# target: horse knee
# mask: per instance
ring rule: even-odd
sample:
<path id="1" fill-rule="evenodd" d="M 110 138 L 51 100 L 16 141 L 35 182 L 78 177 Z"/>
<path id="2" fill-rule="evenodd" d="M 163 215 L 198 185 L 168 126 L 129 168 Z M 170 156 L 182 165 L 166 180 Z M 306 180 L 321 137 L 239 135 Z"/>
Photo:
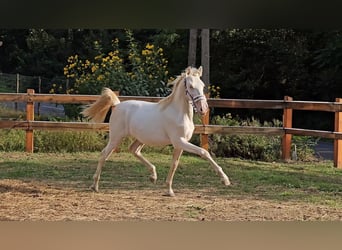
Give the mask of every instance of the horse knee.
<path id="1" fill-rule="evenodd" d="M 129 151 L 134 155 L 137 156 L 138 152 L 138 148 L 134 145 L 132 145 L 129 147 Z"/>
<path id="2" fill-rule="evenodd" d="M 137 157 L 141 156 L 141 152 L 136 148 L 131 149 L 130 151 L 133 155 Z"/>
<path id="3" fill-rule="evenodd" d="M 201 158 L 207 159 L 210 158 L 210 155 L 208 151 L 204 149 L 201 149 L 200 152 L 200 154 L 199 154 Z"/>

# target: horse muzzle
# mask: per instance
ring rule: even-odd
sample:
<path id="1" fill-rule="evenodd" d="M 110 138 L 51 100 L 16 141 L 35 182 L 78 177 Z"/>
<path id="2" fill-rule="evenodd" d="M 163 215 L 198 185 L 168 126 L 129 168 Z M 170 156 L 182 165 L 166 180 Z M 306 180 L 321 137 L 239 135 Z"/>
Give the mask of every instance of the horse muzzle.
<path id="1" fill-rule="evenodd" d="M 209 109 L 207 101 L 205 97 L 206 96 L 200 95 L 202 96 L 198 96 L 192 99 L 194 99 L 194 103 L 193 101 L 195 108 L 196 112 L 200 114 L 201 115 L 205 115 Z"/>

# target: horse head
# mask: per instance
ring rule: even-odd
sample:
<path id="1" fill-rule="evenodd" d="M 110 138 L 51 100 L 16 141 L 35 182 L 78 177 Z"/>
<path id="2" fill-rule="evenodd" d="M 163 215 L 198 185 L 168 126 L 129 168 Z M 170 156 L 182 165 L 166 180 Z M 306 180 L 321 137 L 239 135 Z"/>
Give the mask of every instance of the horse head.
<path id="1" fill-rule="evenodd" d="M 188 67 L 185 71 L 185 76 L 183 80 L 184 82 L 185 92 L 187 97 L 189 101 L 191 101 L 196 112 L 197 112 L 202 115 L 206 114 L 207 110 L 208 112 L 208 107 L 207 100 L 204 94 L 204 88 L 205 84 L 203 82 L 200 77 L 202 76 L 202 66 L 201 66 L 197 69 L 192 67 Z"/>

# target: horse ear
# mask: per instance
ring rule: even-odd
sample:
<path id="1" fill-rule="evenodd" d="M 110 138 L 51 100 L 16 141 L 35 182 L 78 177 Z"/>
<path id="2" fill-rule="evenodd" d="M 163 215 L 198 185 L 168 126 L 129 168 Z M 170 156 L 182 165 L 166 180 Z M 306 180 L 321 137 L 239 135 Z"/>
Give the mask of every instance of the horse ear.
<path id="1" fill-rule="evenodd" d="M 203 70 L 202 66 L 200 66 L 197 71 L 198 71 L 200 78 L 202 75 Z"/>
<path id="2" fill-rule="evenodd" d="M 190 75 L 191 71 L 191 66 L 190 66 L 186 68 L 185 71 L 186 76 Z"/>

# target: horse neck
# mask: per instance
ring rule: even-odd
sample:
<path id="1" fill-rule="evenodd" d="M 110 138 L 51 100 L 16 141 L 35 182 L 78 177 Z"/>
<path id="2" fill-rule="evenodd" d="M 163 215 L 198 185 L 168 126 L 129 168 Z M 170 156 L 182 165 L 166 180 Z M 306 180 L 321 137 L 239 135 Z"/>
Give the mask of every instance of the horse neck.
<path id="1" fill-rule="evenodd" d="M 188 99 L 185 94 L 185 90 L 184 85 L 185 84 L 179 83 L 180 84 L 177 88 L 174 97 L 173 95 L 173 99 L 170 103 L 170 107 L 171 106 L 175 109 L 176 109 L 179 114 L 184 114 L 188 116 L 191 121 L 193 120 L 193 108 L 191 104 L 189 103 Z"/>

